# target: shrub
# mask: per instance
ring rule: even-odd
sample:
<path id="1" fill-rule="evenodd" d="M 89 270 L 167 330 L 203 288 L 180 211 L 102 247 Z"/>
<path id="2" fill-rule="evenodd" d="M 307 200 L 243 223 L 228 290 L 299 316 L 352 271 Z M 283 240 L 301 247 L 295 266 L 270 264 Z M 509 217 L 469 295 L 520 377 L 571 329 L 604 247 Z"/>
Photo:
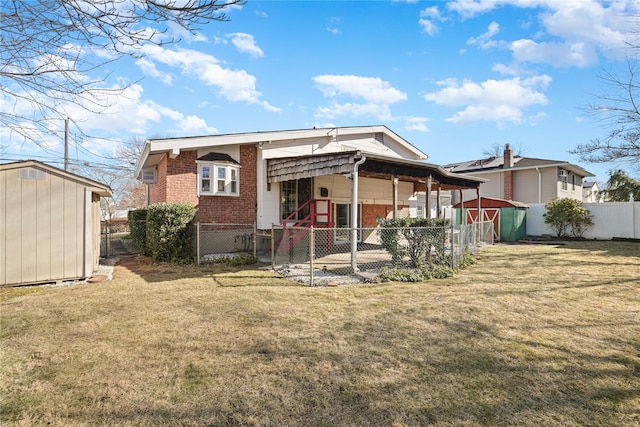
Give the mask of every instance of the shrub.
<path id="1" fill-rule="evenodd" d="M 188 259 L 193 260 L 192 234 L 190 228 L 196 212 L 196 208 L 186 203 L 157 203 L 148 207 L 147 217 L 146 240 L 146 244 L 149 251 L 149 255 L 156 261 L 178 261 Z"/>
<path id="2" fill-rule="evenodd" d="M 383 281 L 411 282 L 422 282 L 431 279 L 440 279 L 454 276 L 456 270 L 452 269 L 450 266 L 442 265 L 437 265 L 433 267 L 424 266 L 419 268 L 409 268 L 395 267 L 390 269 L 385 267 L 381 268 L 380 279 Z"/>
<path id="3" fill-rule="evenodd" d="M 427 263 L 431 265 L 435 262 L 440 262 L 444 257 L 444 245 L 446 234 L 444 227 L 449 221 L 439 218 L 397 218 L 393 219 L 377 219 L 381 227 L 380 233 L 381 245 L 391 255 L 393 266 L 400 266 L 404 257 L 409 258 L 410 267 L 417 268 Z M 435 254 L 431 250 L 435 248 Z"/>
<path id="4" fill-rule="evenodd" d="M 593 226 L 593 222 L 588 210 L 584 208 L 581 201 L 573 199 L 563 198 L 561 199 L 555 199 L 545 204 L 546 212 L 543 216 L 546 224 L 550 225 L 558 237 L 565 237 L 569 236 L 569 231 L 573 237 L 582 237 L 585 231 L 589 228 Z"/>
<path id="5" fill-rule="evenodd" d="M 249 265 L 257 263 L 258 259 L 251 254 L 245 253 L 238 253 L 240 254 L 217 256 L 203 261 L 204 264 L 224 264 L 232 266 L 236 266 Z"/>
<path id="6" fill-rule="evenodd" d="M 136 210 L 128 211 L 129 234 L 131 239 L 141 254 L 147 256 L 149 255 L 146 243 L 146 225 L 147 209 L 140 209 Z"/>

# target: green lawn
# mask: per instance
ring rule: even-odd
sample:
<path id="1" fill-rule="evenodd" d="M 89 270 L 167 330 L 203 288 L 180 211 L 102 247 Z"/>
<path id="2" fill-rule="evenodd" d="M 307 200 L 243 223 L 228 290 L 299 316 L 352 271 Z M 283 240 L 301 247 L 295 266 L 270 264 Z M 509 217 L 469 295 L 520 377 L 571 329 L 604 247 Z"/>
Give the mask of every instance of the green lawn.
<path id="1" fill-rule="evenodd" d="M 116 267 L 113 282 L 1 291 L 0 425 L 104 425 L 397 426 L 495 426 L 640 426 L 640 244 L 631 242 L 568 242 L 558 245 L 498 245 L 482 250 L 476 263 L 453 278 L 413 284 L 384 283 L 323 288 L 302 287 L 262 271 L 235 268 L 174 266 L 129 261 Z"/>

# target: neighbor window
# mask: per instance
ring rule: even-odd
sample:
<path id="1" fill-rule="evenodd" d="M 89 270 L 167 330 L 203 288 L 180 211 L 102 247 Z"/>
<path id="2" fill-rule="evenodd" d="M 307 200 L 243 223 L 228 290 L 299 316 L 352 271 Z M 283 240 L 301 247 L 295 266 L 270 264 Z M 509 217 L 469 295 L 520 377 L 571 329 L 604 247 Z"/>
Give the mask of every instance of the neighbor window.
<path id="1" fill-rule="evenodd" d="M 198 180 L 199 184 L 198 191 L 199 195 L 239 196 L 239 185 L 238 181 L 239 171 L 239 166 L 230 164 L 220 163 L 198 162 Z"/>
<path id="2" fill-rule="evenodd" d="M 568 190 L 568 187 L 567 176 L 565 175 L 561 177 L 562 179 L 562 190 Z"/>

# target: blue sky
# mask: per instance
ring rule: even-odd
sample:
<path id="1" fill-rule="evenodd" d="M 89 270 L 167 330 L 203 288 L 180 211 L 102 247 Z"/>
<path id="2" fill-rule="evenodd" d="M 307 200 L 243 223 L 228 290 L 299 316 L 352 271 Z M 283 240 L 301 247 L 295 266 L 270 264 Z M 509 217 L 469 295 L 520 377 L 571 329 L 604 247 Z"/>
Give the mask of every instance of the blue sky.
<path id="1" fill-rule="evenodd" d="M 184 34 L 180 44 L 144 47 L 142 59 L 120 59 L 95 72 L 107 76 L 105 87 L 129 86 L 105 113 L 99 115 L 69 106 L 69 111 L 85 132 L 105 139 L 71 137 L 71 155 L 83 160 L 102 159 L 120 142 L 128 139 L 308 128 L 318 126 L 386 125 L 430 156 L 428 162 L 441 164 L 478 158 L 494 144 L 520 146 L 526 156 L 577 162 L 606 182 L 608 166 L 581 163 L 567 150 L 606 133 L 601 123 L 585 114 L 585 108 L 607 90 L 597 76 L 605 70 L 625 76 L 626 58 L 639 54 L 624 43 L 638 41 L 640 6 L 639 1 L 499 0 L 437 2 L 403 1 L 251 1 L 229 10 L 230 22 L 210 22 L 194 35 Z M 45 152 L 31 143 L 2 132 L 2 155 L 5 159 L 32 158 L 53 162 L 56 153 L 63 154 L 61 126 L 42 138 L 49 149 Z M 7 109 L 10 103 L 5 98 L 0 106 Z"/>

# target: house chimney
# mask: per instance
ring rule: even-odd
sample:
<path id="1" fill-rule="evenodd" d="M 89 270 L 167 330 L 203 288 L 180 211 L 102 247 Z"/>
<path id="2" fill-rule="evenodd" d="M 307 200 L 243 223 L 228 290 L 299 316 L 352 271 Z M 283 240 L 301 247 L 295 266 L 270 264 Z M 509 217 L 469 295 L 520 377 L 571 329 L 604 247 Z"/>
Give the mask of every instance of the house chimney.
<path id="1" fill-rule="evenodd" d="M 503 167 L 504 169 L 513 167 L 513 156 L 512 151 L 509 144 L 505 144 L 504 155 L 504 160 Z"/>

